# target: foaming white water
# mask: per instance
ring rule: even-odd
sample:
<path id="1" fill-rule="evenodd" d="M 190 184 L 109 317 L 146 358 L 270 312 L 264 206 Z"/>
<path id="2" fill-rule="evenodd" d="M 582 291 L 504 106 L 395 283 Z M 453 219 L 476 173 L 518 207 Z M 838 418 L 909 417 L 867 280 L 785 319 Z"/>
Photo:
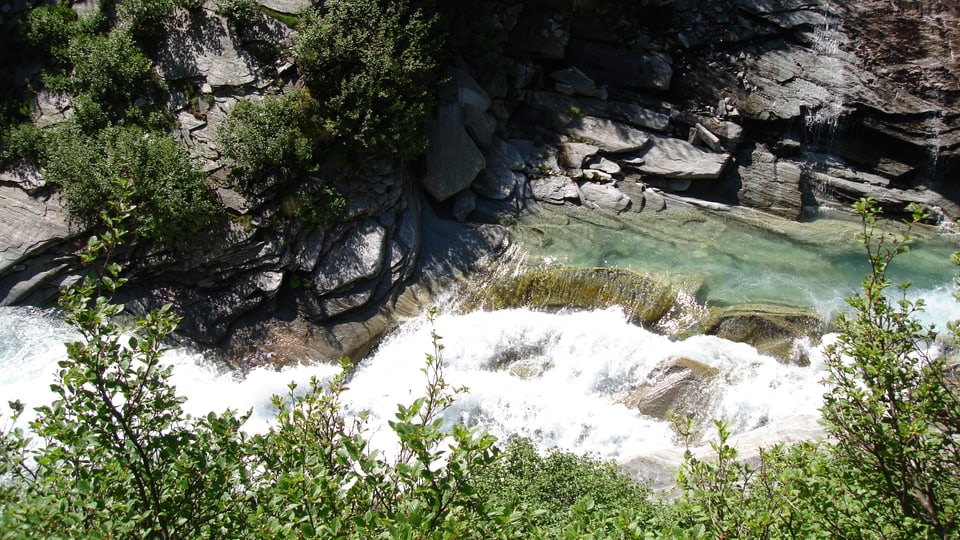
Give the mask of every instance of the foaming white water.
<path id="1" fill-rule="evenodd" d="M 49 387 L 56 372 L 58 359 L 66 354 L 64 342 L 78 338 L 64 323 L 51 313 L 31 308 L 0 307 L 0 407 L 4 407 L 8 401 L 20 400 L 27 408 L 22 418 L 26 421 L 33 417 L 32 408 L 49 402 L 55 396 Z"/>
<path id="2" fill-rule="evenodd" d="M 386 422 L 393 419 L 398 403 L 408 403 L 423 394 L 425 355 L 432 352 L 431 330 L 442 336 L 444 377 L 451 385 L 468 387 L 447 413 L 447 420 L 482 426 L 502 439 L 517 436 L 531 437 L 541 448 L 558 447 L 579 453 L 590 452 L 628 464 L 648 459 L 667 467 L 680 461 L 683 449 L 666 421 L 644 415 L 622 403 L 631 391 L 652 383 L 658 367 L 682 357 L 715 370 L 702 416 L 724 420 L 734 431 L 733 442 L 745 451 L 777 442 L 817 436 L 822 391 L 823 361 L 819 346 L 808 347 L 809 367 L 786 366 L 750 347 L 711 336 L 697 336 L 678 342 L 628 323 L 620 310 L 548 313 L 520 309 L 490 312 L 439 315 L 432 327 L 424 317 L 404 324 L 352 372 L 345 400 L 350 410 L 371 410 L 373 441 L 386 450 L 392 441 Z M 200 355 L 176 349 L 164 357 L 175 366 L 173 382 L 187 399 L 186 410 L 195 416 L 230 408 L 252 414 L 245 429 L 258 432 L 268 428 L 275 412 L 270 397 L 285 394 L 291 380 L 305 386 L 311 377 L 327 380 L 340 370 L 334 365 L 295 366 L 279 371 L 260 368 L 241 376 L 220 371 Z M 0 401 L 19 399 L 30 409 L 51 400 L 50 386 L 59 360 L 65 353 L 62 343 L 77 337 L 51 313 L 24 308 L 0 308 Z M 927 300 L 926 318 L 939 324 L 960 317 L 960 310 L 948 287 L 916 292 Z"/>
<path id="3" fill-rule="evenodd" d="M 339 372 L 339 367 L 326 365 L 292 367 L 281 371 L 264 368 L 255 369 L 242 378 L 219 370 L 200 354 L 174 348 L 164 355 L 163 361 L 174 366 L 172 381 L 180 394 L 186 397 L 185 410 L 195 416 L 232 409 L 245 413 L 250 410 L 251 416 L 246 425 L 248 431 L 261 432 L 266 430 L 275 413 L 271 400 L 272 395 L 285 395 L 288 391 L 287 384 L 294 380 L 306 383 L 312 375 L 324 380 Z M 58 368 L 57 363 L 66 356 L 65 342 L 76 340 L 79 336 L 51 312 L 30 308 L 0 307 L 0 414 L 6 415 L 4 404 L 9 401 L 20 400 L 26 408 L 20 421 L 27 422 L 34 417 L 33 409 L 50 402 L 56 395 L 49 389 Z"/>
<path id="4" fill-rule="evenodd" d="M 908 290 L 907 298 L 914 301 L 924 299 L 924 311 L 917 314 L 917 319 L 925 325 L 933 325 L 939 333 L 947 330 L 946 325 L 948 321 L 960 320 L 960 303 L 954 296 L 955 287 L 941 286 L 935 288 L 920 290 Z"/>
<path id="5" fill-rule="evenodd" d="M 435 332 L 442 336 L 445 377 L 449 383 L 470 388 L 449 411 L 449 419 L 481 424 L 499 437 L 529 436 L 544 448 L 555 446 L 578 453 L 590 452 L 622 461 L 678 450 L 678 441 L 667 422 L 643 415 L 621 403 L 630 391 L 650 383 L 655 368 L 672 359 L 687 358 L 719 371 L 709 392 L 717 396 L 705 417 L 727 421 L 739 436 L 764 428 L 752 442 L 769 445 L 782 437 L 777 432 L 798 426 L 807 434 L 816 423 L 821 397 L 822 363 L 816 353 L 812 367 L 786 366 L 769 357 L 758 354 L 752 347 L 705 335 L 677 342 L 629 324 L 619 310 L 550 314 L 523 309 L 440 316 L 435 323 Z M 374 417 L 387 420 L 395 410 L 394 404 L 417 396 L 423 386 L 424 353 L 431 351 L 430 326 L 422 321 L 408 325 L 385 342 L 374 356 L 364 361 L 352 379 L 351 401 L 370 409 Z"/>

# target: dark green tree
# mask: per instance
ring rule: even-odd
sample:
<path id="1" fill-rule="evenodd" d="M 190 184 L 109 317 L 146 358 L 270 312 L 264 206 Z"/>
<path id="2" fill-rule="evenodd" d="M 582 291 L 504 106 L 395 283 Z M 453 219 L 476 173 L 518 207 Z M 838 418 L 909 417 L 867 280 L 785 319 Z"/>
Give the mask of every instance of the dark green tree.
<path id="1" fill-rule="evenodd" d="M 387 151 L 405 159 L 422 153 L 428 146 L 423 124 L 432 110 L 438 58 L 441 42 L 435 16 L 412 1 L 362 0 L 331 0 L 321 8 L 308 11 L 301 17 L 298 28 L 300 34 L 294 49 L 296 61 L 327 128 L 353 151 Z"/>

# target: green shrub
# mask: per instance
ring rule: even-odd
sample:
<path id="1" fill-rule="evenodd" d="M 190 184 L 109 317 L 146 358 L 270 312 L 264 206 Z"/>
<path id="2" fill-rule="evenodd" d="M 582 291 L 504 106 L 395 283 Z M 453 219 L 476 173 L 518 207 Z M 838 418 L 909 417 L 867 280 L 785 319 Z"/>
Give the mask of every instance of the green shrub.
<path id="1" fill-rule="evenodd" d="M 44 132 L 31 122 L 27 121 L 9 126 L 0 133 L 0 167 L 4 167 L 24 160 L 38 162 L 42 160 L 46 147 L 46 142 Z"/>
<path id="2" fill-rule="evenodd" d="M 118 0 L 116 7 L 116 12 L 121 21 L 129 26 L 131 34 L 136 37 L 147 39 L 159 36 L 164 32 L 164 24 L 170 19 L 177 2 L 173 0 Z"/>
<path id="3" fill-rule="evenodd" d="M 258 3 L 254 0 L 215 0 L 214 4 L 217 12 L 229 21 L 236 24 L 248 20 L 258 14 L 260 7 Z"/>
<path id="4" fill-rule="evenodd" d="M 885 506 L 908 534 L 954 539 L 960 533 L 960 477 L 956 474 L 960 461 L 960 395 L 956 382 L 949 379 L 945 358 L 927 348 L 937 338 L 934 329 L 920 324 L 916 315 L 924 309 L 924 300 L 911 301 L 904 298 L 909 282 L 896 286 L 899 292 L 892 295 L 888 291 L 893 285 L 886 276 L 888 265 L 897 256 L 908 250 L 909 234 L 899 236 L 879 230 L 879 210 L 873 200 L 863 199 L 854 205 L 863 220 L 862 242 L 872 267 L 862 284 L 863 292 L 846 299 L 853 308 L 852 314 L 841 314 L 836 322 L 840 339 L 827 352 L 828 381 L 830 388 L 824 397 L 823 415 L 829 431 L 837 441 L 837 454 L 862 480 L 864 487 L 882 495 L 875 501 L 878 506 Z M 914 224 L 924 217 L 919 205 L 911 205 Z M 950 326 L 956 335 L 959 327 L 954 323 Z"/>
<path id="5" fill-rule="evenodd" d="M 300 34 L 294 49 L 295 58 L 328 129 L 348 147 L 357 151 L 387 151 L 406 159 L 422 153 L 428 145 L 423 125 L 431 111 L 440 43 L 435 26 L 436 17 L 426 14 L 407 1 L 365 0 L 331 0 L 320 10 L 308 11 L 302 16 L 298 27 Z"/>
<path id="6" fill-rule="evenodd" d="M 288 196 L 282 201 L 281 208 L 282 212 L 289 217 L 294 217 L 310 225 L 322 224 L 328 226 L 341 222 L 347 217 L 346 206 L 346 198 L 334 187 L 327 184 L 322 187 L 308 192 Z"/>
<path id="7" fill-rule="evenodd" d="M 152 88 L 153 77 L 151 61 L 127 33 L 120 31 L 113 31 L 105 35 L 84 34 L 72 39 L 69 48 L 69 57 L 73 66 L 67 90 L 74 94 L 86 94 L 94 101 L 107 105 L 115 102 L 128 103 Z"/>
<path id="8" fill-rule="evenodd" d="M 234 161 L 236 169 L 249 178 L 261 172 L 280 166 L 299 168 L 306 166 L 312 161 L 315 141 L 308 133 L 307 124 L 309 120 L 309 100 L 306 91 L 296 91 L 279 96 L 268 96 L 261 101 L 243 100 L 236 104 L 224 122 L 219 126 L 217 137 L 225 156 Z"/>
<path id="9" fill-rule="evenodd" d="M 21 26 L 25 41 L 29 45 L 43 54 L 47 54 L 56 61 L 65 62 L 68 58 L 68 48 L 70 40 L 77 31 L 77 14 L 70 6 L 68 2 L 58 2 L 52 5 L 46 5 L 35 8 L 28 13 Z"/>
<path id="10" fill-rule="evenodd" d="M 564 537 L 568 530 L 578 530 L 588 524 L 595 534 L 605 529 L 604 538 L 613 538 L 630 524 L 639 524 L 650 519 L 654 511 L 653 505 L 648 499 L 651 494 L 649 489 L 631 479 L 616 463 L 553 449 L 544 455 L 539 454 L 530 439 L 513 439 L 504 450 L 502 458 L 493 465 L 481 471 L 476 488 L 493 501 L 517 504 L 530 516 L 529 525 L 540 535 L 550 538 Z"/>
<path id="11" fill-rule="evenodd" d="M 52 403 L 39 408 L 31 429 L 43 442 L 31 447 L 23 430 L 0 432 L 0 470 L 7 492 L 0 491 L 0 538 L 155 538 L 159 539 L 238 538 L 242 532 L 248 491 L 242 483 L 244 470 L 242 438 L 237 431 L 243 420 L 230 412 L 193 419 L 186 414 L 170 380 L 173 366 L 161 361 L 165 341 L 180 320 L 167 305 L 140 318 L 130 327 L 116 322 L 124 306 L 111 303 L 110 298 L 125 281 L 118 263 L 95 260 L 120 245 L 126 233 L 125 223 L 136 209 L 127 197 L 133 197 L 133 186 L 121 177 L 112 190 L 120 198 L 104 202 L 102 235 L 91 237 L 80 259 L 100 271 L 63 290 L 60 301 L 65 320 L 83 338 L 68 344 L 51 387 L 55 397 Z M 14 416 L 23 411 L 23 405 L 13 404 Z"/>
<path id="12" fill-rule="evenodd" d="M 93 136 L 83 135 L 69 124 L 58 130 L 49 147 L 49 155 L 45 165 L 47 180 L 59 186 L 71 215 L 89 224 L 98 218 L 105 200 L 116 200 L 115 179 L 118 171 L 131 179 L 133 191 L 131 200 L 138 208 L 133 225 L 138 236 L 174 243 L 206 227 L 217 216 L 217 208 L 204 176 L 179 142 L 169 135 L 161 135 L 133 127 L 110 127 Z"/>

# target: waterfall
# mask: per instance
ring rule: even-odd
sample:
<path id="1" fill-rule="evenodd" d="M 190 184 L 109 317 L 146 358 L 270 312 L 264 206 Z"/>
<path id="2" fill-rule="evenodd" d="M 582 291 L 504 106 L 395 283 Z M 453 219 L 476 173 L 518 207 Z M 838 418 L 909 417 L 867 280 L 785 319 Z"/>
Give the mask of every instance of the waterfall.
<path id="1" fill-rule="evenodd" d="M 831 14 L 824 14 L 822 22 L 815 27 L 812 38 L 812 48 L 818 58 L 820 64 L 817 74 L 818 82 L 809 84 L 817 88 L 807 88 L 805 93 L 818 97 L 819 103 L 809 105 L 801 109 L 804 132 L 804 139 L 811 148 L 828 148 L 836 142 L 838 134 L 841 129 L 843 117 L 850 112 L 843 95 L 838 95 L 836 90 L 843 87 L 844 78 L 848 76 L 840 57 L 843 52 L 842 46 L 844 37 L 842 20 Z"/>
<path id="2" fill-rule="evenodd" d="M 451 385 L 468 387 L 447 412 L 447 419 L 485 428 L 503 440 L 516 436 L 531 437 L 540 448 L 558 447 L 616 460 L 639 476 L 655 479 L 658 486 L 667 487 L 684 452 L 663 412 L 673 406 L 696 418 L 703 439 L 694 452 L 707 452 L 712 418 L 726 421 L 734 431 L 732 442 L 746 454 L 779 441 L 817 437 L 823 363 L 820 343 L 797 342 L 810 366 L 785 365 L 747 345 L 707 335 L 677 339 L 631 323 L 620 308 L 549 312 L 527 309 L 462 312 L 447 303 L 432 328 L 425 315 L 405 322 L 352 370 L 344 403 L 350 412 L 370 410 L 373 442 L 388 451 L 392 443 L 387 423 L 400 403 L 408 403 L 423 393 L 425 355 L 432 352 L 431 331 L 442 336 L 444 376 Z M 716 214 L 687 209 L 644 217 L 644 213 L 608 218 L 603 228 L 571 215 L 529 215 L 515 226 L 514 256 L 499 266 L 508 275 L 544 264 L 595 266 L 606 264 L 659 276 L 686 276 L 703 287 L 684 298 L 699 307 L 760 303 L 801 306 L 826 314 L 842 307 L 842 298 L 852 292 L 865 271 L 862 251 L 856 244 L 858 225 L 850 220 L 819 219 L 811 223 L 786 222 L 755 224 L 756 215 Z M 328 379 L 340 371 L 338 365 L 306 364 L 281 369 L 260 368 L 241 374 L 222 370 L 199 353 L 176 348 L 164 356 L 174 367 L 173 383 L 186 399 L 185 410 L 195 416 L 228 408 L 252 413 L 245 429 L 255 432 L 267 429 L 275 413 L 270 396 L 286 394 L 289 381 L 306 386 L 310 378 Z M 78 338 L 53 312 L 21 307 L 0 307 L 0 397 L 23 402 L 29 411 L 53 398 L 48 388 L 65 353 L 63 342 Z M 890 268 L 894 281 L 909 277 L 917 284 L 910 294 L 927 299 L 926 322 L 942 325 L 960 317 L 960 307 L 952 298 L 951 240 L 919 234 L 917 245 Z"/>
<path id="3" fill-rule="evenodd" d="M 810 366 L 786 365 L 745 345 L 706 335 L 675 340 L 629 323 L 622 310 L 614 309 L 550 313 L 521 309 L 456 314 L 451 309 L 430 323 L 425 315 L 403 324 L 351 372 L 345 402 L 348 412 L 370 411 L 372 443 L 389 453 L 393 439 L 387 424 L 399 403 L 408 403 L 423 394 L 425 355 L 432 352 L 431 331 L 441 336 L 444 377 L 450 385 L 467 387 L 446 413 L 446 420 L 482 427 L 503 440 L 516 436 L 529 437 L 542 449 L 556 447 L 618 461 L 639 476 L 654 478 L 661 488 L 672 481 L 671 469 L 681 461 L 684 449 L 663 415 L 646 414 L 629 398 L 637 391 L 663 382 L 664 366 L 698 366 L 704 375 L 692 413 L 705 437 L 694 453 L 708 453 L 710 419 L 722 419 L 733 428 L 732 442 L 747 456 L 762 446 L 819 436 L 818 413 L 822 393 L 823 361 L 821 344 L 797 343 L 807 349 Z M 229 408 L 253 414 L 244 429 L 258 433 L 268 428 L 275 412 L 270 397 L 286 394 L 289 381 L 305 386 L 312 376 L 326 381 L 340 370 L 329 364 L 291 366 L 280 370 L 259 368 L 242 375 L 222 370 L 199 354 L 175 348 L 163 357 L 174 366 L 173 384 L 187 399 L 184 410 L 196 416 Z M 49 311 L 0 307 L 0 391 L 6 400 L 20 400 L 30 409 L 53 399 L 48 387 L 65 352 L 63 342 L 77 337 Z M 947 287 L 915 293 L 928 299 L 928 319 L 939 322 L 960 317 L 960 310 Z"/>

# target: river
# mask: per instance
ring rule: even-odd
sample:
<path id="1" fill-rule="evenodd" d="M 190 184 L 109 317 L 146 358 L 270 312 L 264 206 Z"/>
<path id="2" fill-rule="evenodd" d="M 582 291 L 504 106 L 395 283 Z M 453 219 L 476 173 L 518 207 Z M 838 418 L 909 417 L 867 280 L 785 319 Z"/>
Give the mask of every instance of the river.
<path id="1" fill-rule="evenodd" d="M 387 422 L 399 403 L 412 401 L 423 388 L 425 355 L 432 352 L 431 331 L 441 336 L 445 378 L 453 385 L 467 387 L 447 413 L 448 420 L 483 426 L 502 439 L 517 436 L 531 437 L 543 448 L 556 447 L 618 460 L 634 473 L 666 486 L 671 479 L 670 468 L 681 460 L 683 449 L 667 421 L 644 415 L 622 403 L 632 390 L 649 382 L 665 362 L 685 357 L 715 372 L 703 401 L 702 419 L 722 419 L 733 427 L 734 442 L 748 453 L 759 446 L 817 436 L 823 372 L 822 343 L 803 343 L 810 366 L 786 365 L 745 345 L 706 335 L 676 340 L 629 323 L 620 309 L 545 312 L 522 309 L 463 313 L 448 299 L 433 323 L 425 316 L 405 322 L 352 371 L 346 406 L 371 411 L 372 437 L 389 448 Z M 836 214 L 803 223 L 780 221 L 759 228 L 751 212 L 709 212 L 690 207 L 652 219 L 641 214 L 619 217 L 596 213 L 536 212 L 513 226 L 514 258 L 500 270 L 545 265 L 617 266 L 655 274 L 689 276 L 703 283 L 695 298 L 702 305 L 726 306 L 746 302 L 762 302 L 804 307 L 829 317 L 844 306 L 842 298 L 854 291 L 867 268 L 857 240 L 858 222 Z M 339 369 L 329 365 L 299 365 L 277 371 L 261 367 L 243 375 L 222 371 L 195 352 L 173 349 L 166 358 L 175 365 L 174 383 L 187 398 L 186 409 L 195 414 L 227 408 L 253 411 L 247 430 L 265 430 L 272 416 L 271 395 L 285 392 L 288 382 L 330 377 Z M 74 337 L 53 312 L 23 307 L 0 307 L 0 396 L 5 400 L 19 399 L 32 408 L 50 399 L 49 383 L 63 354 L 63 342 Z M 957 246 L 954 238 L 928 230 L 891 270 L 896 279 L 910 277 L 914 282 L 911 295 L 928 300 L 925 321 L 941 326 L 960 317 L 960 308 L 951 296 L 954 269 L 948 259 Z"/>

